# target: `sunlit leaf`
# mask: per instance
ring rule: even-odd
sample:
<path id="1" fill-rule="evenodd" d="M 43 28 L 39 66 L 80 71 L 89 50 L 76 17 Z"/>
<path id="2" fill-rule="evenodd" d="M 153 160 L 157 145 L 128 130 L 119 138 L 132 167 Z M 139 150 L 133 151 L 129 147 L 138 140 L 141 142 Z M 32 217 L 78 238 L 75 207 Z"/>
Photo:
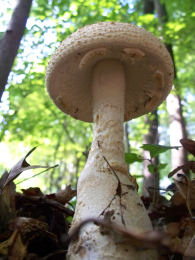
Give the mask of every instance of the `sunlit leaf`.
<path id="1" fill-rule="evenodd" d="M 144 150 L 149 151 L 151 159 L 152 158 L 153 158 L 159 155 L 160 154 L 165 152 L 171 149 L 177 149 L 177 150 L 182 146 L 175 146 L 173 147 L 169 146 L 165 146 L 154 144 L 144 144 L 140 147 Z"/>
<path id="2" fill-rule="evenodd" d="M 144 159 L 139 155 L 135 153 L 125 153 L 125 159 L 126 163 L 130 164 L 136 162 L 142 162 Z"/>

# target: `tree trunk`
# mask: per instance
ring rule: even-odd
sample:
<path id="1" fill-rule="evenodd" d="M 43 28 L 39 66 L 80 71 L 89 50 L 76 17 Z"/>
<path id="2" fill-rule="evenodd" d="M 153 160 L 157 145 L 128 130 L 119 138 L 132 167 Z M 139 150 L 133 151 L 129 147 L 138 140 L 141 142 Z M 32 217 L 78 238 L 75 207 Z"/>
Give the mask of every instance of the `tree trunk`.
<path id="1" fill-rule="evenodd" d="M 184 119 L 183 117 L 181 100 L 179 95 L 170 94 L 167 99 L 167 109 L 169 114 L 170 120 L 169 130 L 170 138 L 170 145 L 173 146 L 179 146 L 181 145 L 179 141 L 179 140 L 183 138 L 187 138 L 187 136 Z M 174 169 L 181 165 L 185 164 L 187 161 L 187 153 L 185 149 L 181 148 L 178 150 L 172 149 L 171 152 L 171 163 L 172 169 Z"/>
<path id="2" fill-rule="evenodd" d="M 148 160 L 145 160 L 143 166 L 144 181 L 143 182 L 143 194 L 144 196 L 153 195 L 153 198 L 157 198 L 159 194 L 159 174 L 157 166 L 159 161 L 158 157 L 156 157 L 152 159 L 152 163 L 152 164 L 156 166 L 156 169 L 154 173 L 150 173 L 149 168 L 148 170 L 148 165 L 151 164 Z M 158 115 L 157 110 L 155 110 L 151 113 L 150 117 L 149 115 L 145 117 L 145 121 L 146 125 L 149 125 L 149 129 L 147 134 L 144 137 L 143 143 L 146 144 L 158 144 L 158 139 L 159 141 L 158 134 Z M 148 151 L 144 151 L 143 154 L 144 158 L 149 158 L 149 156 L 150 156 Z"/>
<path id="3" fill-rule="evenodd" d="M 176 87 L 176 94 L 170 94 L 167 99 L 167 110 L 169 114 L 170 120 L 170 127 L 169 131 L 170 139 L 170 145 L 173 146 L 181 145 L 179 141 L 183 138 L 187 138 L 186 126 L 182 111 L 182 108 L 181 99 L 178 93 L 177 92 L 178 89 Z M 187 161 L 187 152 L 183 149 L 178 150 L 172 149 L 171 152 L 171 165 L 172 169 L 174 169 L 179 166 L 185 164 Z M 165 5 L 163 4 L 158 0 L 154 0 L 155 9 L 157 13 L 159 20 L 160 24 L 162 25 L 168 21 L 168 18 Z M 174 57 L 173 49 L 171 44 L 166 44 L 167 49 L 168 49 L 173 60 L 175 75 L 175 79 L 177 79 L 177 73 L 175 64 Z"/>
<path id="4" fill-rule="evenodd" d="M 25 30 L 26 23 L 29 15 L 31 6 L 32 4 L 32 0 L 18 0 L 7 29 L 0 40 L 0 102 L 3 92 L 4 92 L 6 83 L 15 58 L 17 54 L 18 49 Z"/>
<path id="5" fill-rule="evenodd" d="M 153 14 L 154 12 L 154 5 L 153 0 L 145 0 L 143 1 L 144 3 L 144 14 Z"/>
<path id="6" fill-rule="evenodd" d="M 144 196 L 153 195 L 153 199 L 157 197 L 159 193 L 159 173 L 157 170 L 153 173 L 152 173 L 148 170 L 148 166 L 151 162 L 147 160 L 145 160 L 143 164 L 143 173 L 144 177 L 143 184 L 143 194 Z M 145 124 L 149 126 L 148 132 L 145 136 L 144 134 L 143 143 L 146 144 L 158 144 L 158 114 L 157 110 L 154 110 L 150 115 L 146 115 L 145 118 Z M 154 5 L 153 0 L 144 0 L 144 14 L 150 13 L 153 14 L 154 12 Z M 157 169 L 158 161 L 159 161 L 158 157 L 157 157 L 152 160 L 152 164 L 156 166 L 156 170 Z M 143 154 L 144 158 L 149 158 L 149 152 L 144 150 Z M 149 193 L 150 190 L 150 195 Z"/>

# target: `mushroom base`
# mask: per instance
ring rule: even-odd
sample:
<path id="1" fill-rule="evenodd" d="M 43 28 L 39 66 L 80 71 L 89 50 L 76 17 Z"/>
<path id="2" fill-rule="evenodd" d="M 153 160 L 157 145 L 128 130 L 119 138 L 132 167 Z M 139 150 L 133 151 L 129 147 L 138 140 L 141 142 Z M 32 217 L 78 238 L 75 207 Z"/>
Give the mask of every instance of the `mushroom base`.
<path id="1" fill-rule="evenodd" d="M 90 218 L 103 220 L 120 226 L 133 232 L 145 232 L 153 230 L 151 224 L 145 209 L 129 176 L 119 172 L 120 171 L 115 171 L 119 179 L 120 183 L 109 167 L 108 167 L 102 159 L 102 164 L 103 166 L 101 172 L 86 165 L 84 172 L 84 176 L 81 175 L 78 186 L 78 198 L 76 210 L 72 226 L 72 230 L 85 220 Z M 125 260 L 146 259 L 150 260 L 159 258 L 154 250 L 142 249 L 132 246 L 128 240 L 124 236 L 120 235 L 114 230 L 103 228 L 92 223 L 84 225 L 80 231 L 78 239 L 72 241 L 68 253 L 68 260 L 89 260 L 98 260 L 102 259 L 109 260 Z M 121 194 L 117 191 L 120 184 L 121 190 Z"/>

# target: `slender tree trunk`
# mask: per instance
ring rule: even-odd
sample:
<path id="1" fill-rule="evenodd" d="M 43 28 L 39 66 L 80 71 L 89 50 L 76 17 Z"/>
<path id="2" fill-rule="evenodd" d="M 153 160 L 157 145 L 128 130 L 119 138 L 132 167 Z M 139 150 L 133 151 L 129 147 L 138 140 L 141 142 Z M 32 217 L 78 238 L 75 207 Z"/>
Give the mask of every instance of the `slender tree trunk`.
<path id="1" fill-rule="evenodd" d="M 172 146 L 176 146 L 181 145 L 179 141 L 179 140 L 183 138 L 187 138 L 187 135 L 185 126 L 185 122 L 183 117 L 181 100 L 179 95 L 171 94 L 170 94 L 167 99 L 167 109 L 169 114 L 170 120 L 169 132 L 170 136 L 170 145 Z M 187 161 L 187 153 L 185 149 L 182 148 L 178 150 L 172 149 L 171 154 L 172 158 L 171 159 L 172 169 L 174 169 L 181 165 L 185 164 Z"/>
<path id="2" fill-rule="evenodd" d="M 148 171 L 148 165 L 151 163 L 147 160 L 145 160 L 143 164 L 143 173 L 144 177 L 143 186 L 143 196 L 147 196 L 153 194 L 155 199 L 159 193 L 159 173 L 157 169 L 158 161 L 158 157 L 157 157 L 152 160 L 152 165 L 153 163 L 156 167 L 156 171 L 154 173 L 150 173 L 149 169 Z M 154 110 L 150 115 L 146 115 L 145 118 L 145 124 L 149 126 L 148 133 L 144 135 L 143 142 L 145 144 L 158 144 L 158 114 L 157 110 Z M 150 13 L 153 14 L 154 12 L 154 5 L 153 0 L 144 0 L 144 14 Z M 149 154 L 148 151 L 144 151 L 143 155 L 145 159 L 146 158 L 149 158 Z M 150 190 L 150 194 L 149 193 Z"/>
<path id="3" fill-rule="evenodd" d="M 0 40 L 0 101 L 5 88 L 5 87 L 11 69 L 15 58 L 17 54 L 21 39 L 22 39 L 24 33 L 27 20 L 29 16 L 30 10 L 32 4 L 32 0 L 17 0 L 17 3 L 12 15 L 10 22 L 7 29 Z"/>
<path id="4" fill-rule="evenodd" d="M 144 14 L 153 14 L 154 12 L 154 5 L 153 0 L 143 0 L 144 6 Z"/>
<path id="5" fill-rule="evenodd" d="M 157 166 L 159 161 L 158 157 L 156 157 L 152 159 L 152 163 L 152 164 L 156 166 L 156 169 L 154 173 L 150 173 L 149 168 L 148 170 L 148 165 L 151 164 L 148 160 L 145 160 L 143 166 L 144 181 L 143 182 L 143 195 L 146 196 L 153 194 L 154 198 L 157 198 L 159 194 L 159 175 L 158 168 Z M 147 134 L 144 137 L 143 143 L 146 144 L 158 144 L 159 139 L 158 136 L 158 114 L 157 110 L 154 110 L 151 114 L 145 117 L 145 124 L 150 126 Z M 148 151 L 144 151 L 143 154 L 144 158 L 149 158 L 149 154 Z"/>
<path id="6" fill-rule="evenodd" d="M 182 110 L 182 106 L 181 99 L 178 93 L 177 92 L 177 87 L 176 89 L 176 94 L 170 94 L 167 99 L 167 110 L 169 114 L 170 120 L 170 126 L 169 130 L 170 140 L 170 144 L 174 146 L 179 145 L 181 145 L 179 141 L 183 138 L 187 138 L 186 126 Z M 172 149 L 174 150 L 171 150 L 171 163 L 172 169 L 184 164 L 187 162 L 187 154 L 185 150 L 184 149 L 176 150 Z M 161 26 L 168 21 L 168 16 L 167 14 L 165 5 L 158 0 L 154 0 L 155 9 L 157 13 L 159 20 Z M 171 44 L 167 44 L 167 49 L 168 49 L 173 60 L 175 73 L 175 79 L 177 79 L 177 73 L 175 64 L 174 57 L 173 49 Z"/>

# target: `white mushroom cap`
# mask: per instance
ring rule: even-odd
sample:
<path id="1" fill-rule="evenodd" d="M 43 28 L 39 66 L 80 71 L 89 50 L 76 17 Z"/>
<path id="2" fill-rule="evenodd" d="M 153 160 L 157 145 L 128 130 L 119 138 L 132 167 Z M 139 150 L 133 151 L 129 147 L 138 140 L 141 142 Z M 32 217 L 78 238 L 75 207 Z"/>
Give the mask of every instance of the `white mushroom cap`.
<path id="1" fill-rule="evenodd" d="M 113 59 L 120 60 L 124 65 L 126 81 L 125 108 L 124 121 L 132 119 L 152 111 L 166 98 L 171 89 L 173 80 L 173 64 L 170 56 L 164 45 L 153 34 L 148 32 L 144 29 L 130 24 L 109 22 L 104 22 L 86 26 L 77 31 L 64 40 L 56 51 L 52 56 L 47 68 L 46 79 L 46 83 L 48 91 L 55 104 L 64 112 L 71 115 L 75 118 L 89 122 L 93 121 L 91 85 L 93 67 L 99 61 L 106 59 Z"/>

